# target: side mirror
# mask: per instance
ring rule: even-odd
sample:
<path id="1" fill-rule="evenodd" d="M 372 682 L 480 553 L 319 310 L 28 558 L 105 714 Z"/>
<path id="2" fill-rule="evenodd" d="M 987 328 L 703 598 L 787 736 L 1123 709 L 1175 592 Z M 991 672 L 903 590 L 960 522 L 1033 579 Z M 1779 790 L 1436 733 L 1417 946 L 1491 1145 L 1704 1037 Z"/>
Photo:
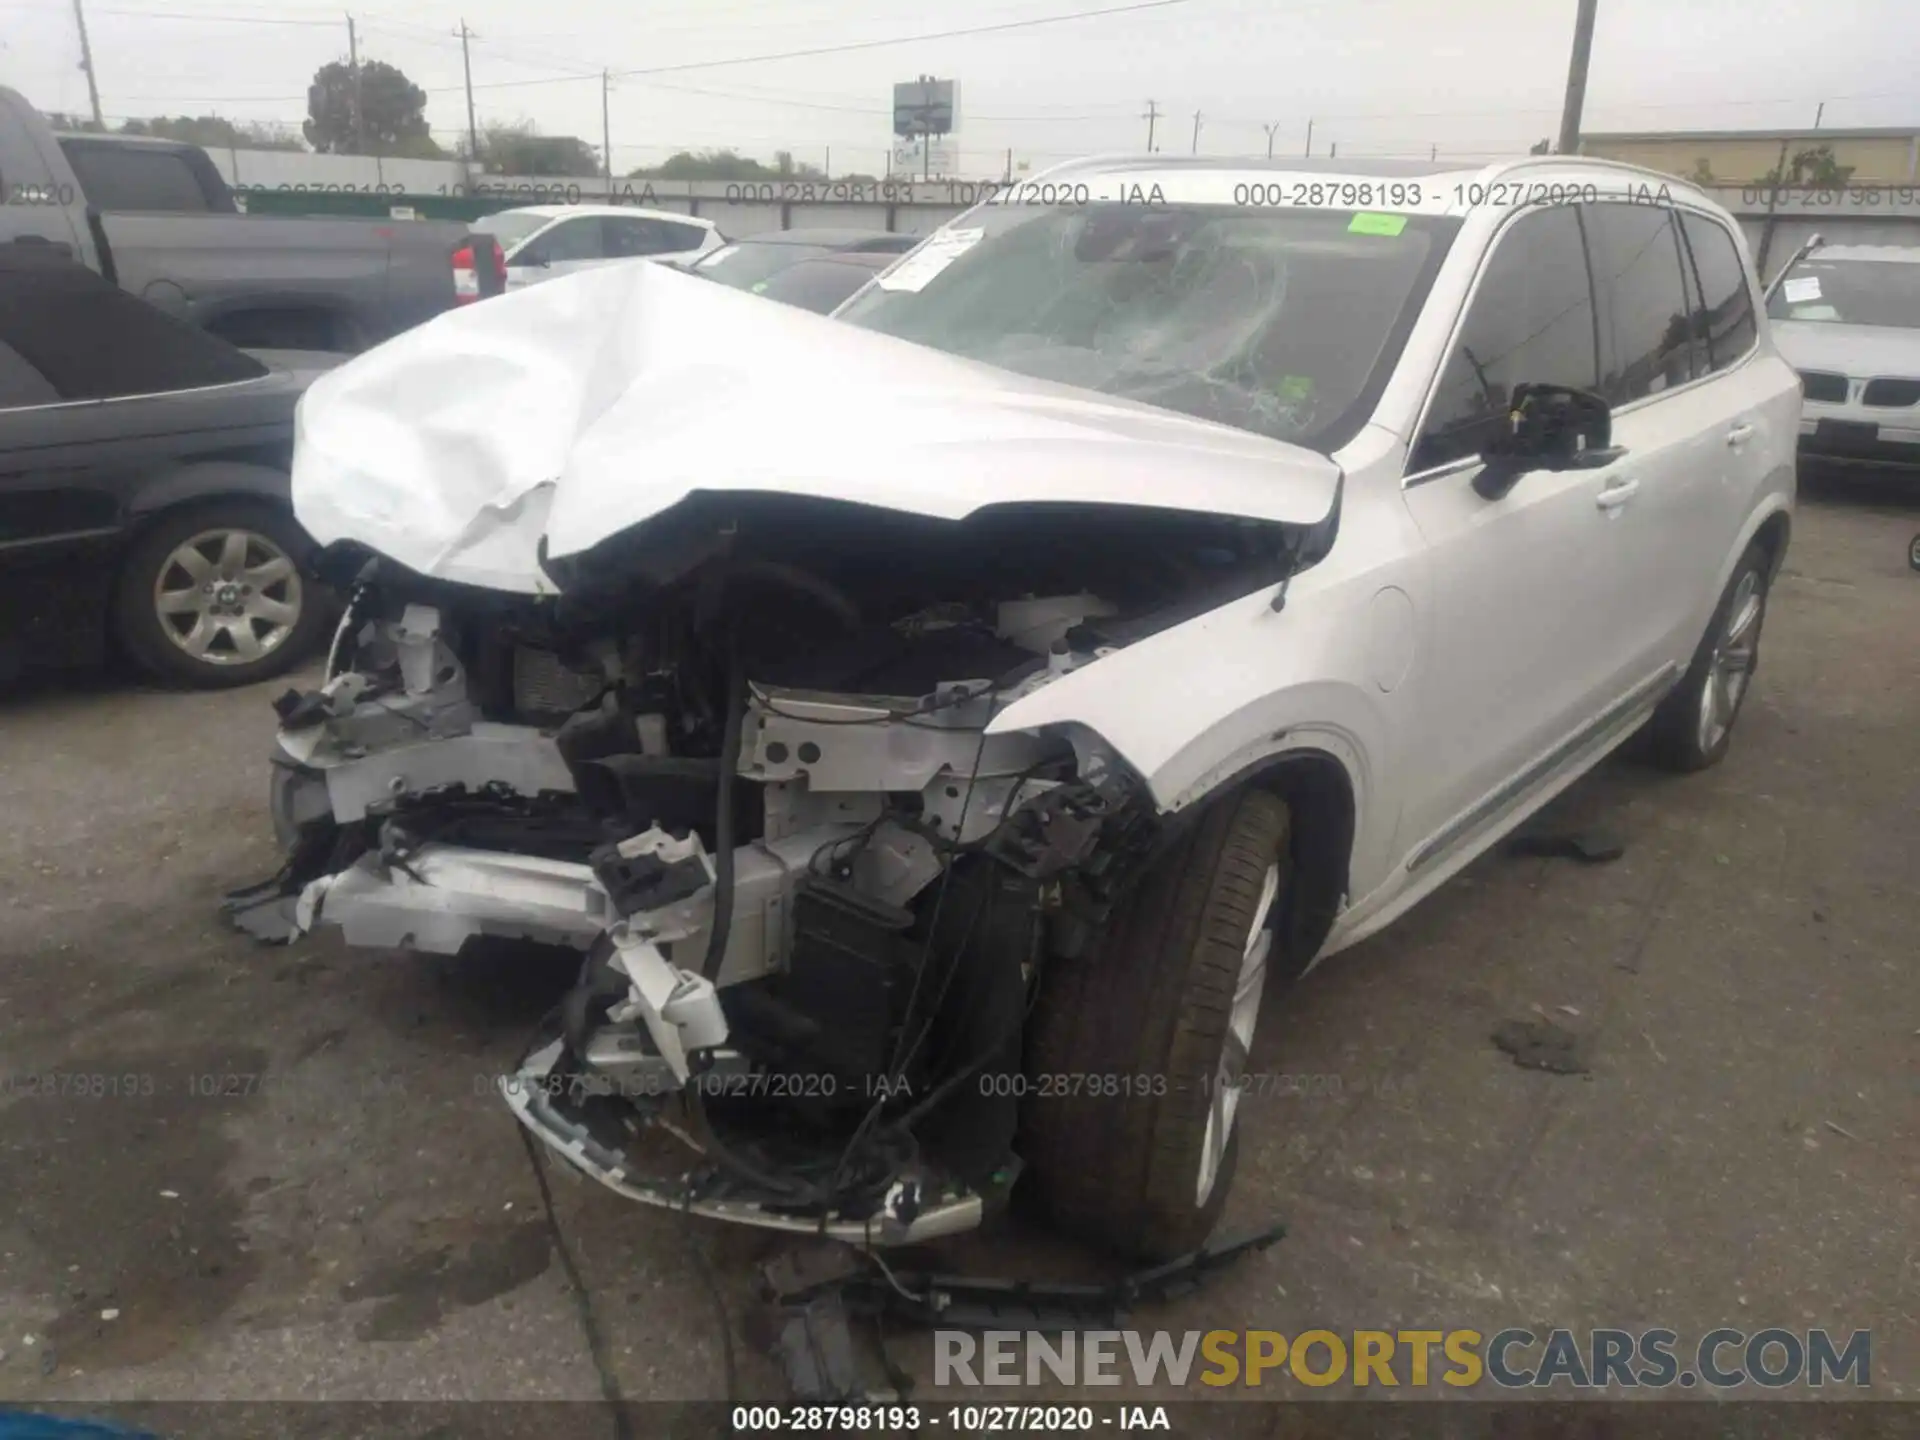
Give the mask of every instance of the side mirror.
<path id="1" fill-rule="evenodd" d="M 1627 452 L 1611 444 L 1611 409 L 1601 396 L 1581 388 L 1547 384 L 1524 384 L 1515 387 L 1504 431 L 1483 451 L 1484 465 L 1474 482 L 1475 491 L 1488 500 L 1503 498 L 1527 472 L 1605 468 Z"/>

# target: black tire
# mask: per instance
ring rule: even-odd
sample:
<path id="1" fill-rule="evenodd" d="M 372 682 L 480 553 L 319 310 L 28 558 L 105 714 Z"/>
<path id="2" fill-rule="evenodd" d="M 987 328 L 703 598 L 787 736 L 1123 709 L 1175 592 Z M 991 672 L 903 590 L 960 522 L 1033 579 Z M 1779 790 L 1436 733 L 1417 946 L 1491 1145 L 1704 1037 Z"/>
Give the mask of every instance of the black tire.
<path id="1" fill-rule="evenodd" d="M 1220 798 L 1148 873 L 1116 914 L 1103 942 L 1083 959 L 1055 962 L 1046 976 L 1030 1032 L 1022 1149 L 1038 1199 L 1062 1228 L 1146 1261 L 1171 1258 L 1199 1247 L 1213 1230 L 1230 1189 L 1238 1148 L 1238 1126 L 1231 1127 L 1208 1193 L 1199 1194 L 1210 1104 L 1225 1058 L 1241 1074 L 1245 1055 L 1229 1056 L 1229 1020 L 1246 947 L 1270 869 L 1278 866 L 1278 897 L 1270 902 L 1268 924 L 1278 919 L 1291 875 L 1288 808 L 1273 794 L 1248 788 Z M 1131 1085 L 1134 1093 L 1102 1094 L 1107 1076 Z M 1269 978 L 1279 958 L 1269 955 Z"/>
<path id="2" fill-rule="evenodd" d="M 1748 548 L 1732 573 L 1682 682 L 1660 703 L 1647 729 L 1646 755 L 1657 767 L 1679 773 L 1699 772 L 1717 763 L 1726 753 L 1737 718 L 1756 673 L 1772 568 L 1769 553 L 1757 542 Z M 1756 608 L 1743 644 L 1746 656 L 1744 675 L 1724 712 L 1724 723 L 1710 731 L 1702 718 L 1707 689 L 1723 666 L 1719 657 L 1742 646 L 1728 646 L 1730 623 L 1734 622 L 1736 600 L 1744 611 L 1749 583 Z"/>
<path id="3" fill-rule="evenodd" d="M 1920 534 L 1916 534 L 1910 541 L 1909 560 L 1910 568 L 1920 572 Z"/>
<path id="4" fill-rule="evenodd" d="M 198 688 L 224 688 L 252 683 L 280 675 L 312 654 L 329 621 L 330 606 L 317 580 L 309 572 L 314 543 L 285 510 L 261 500 L 234 498 L 197 503 L 159 516 L 129 547 L 118 575 L 113 607 L 114 633 L 129 658 L 156 678 Z M 242 564 L 233 577 L 222 576 L 219 550 L 199 552 L 214 563 L 211 583 L 247 584 L 248 594 L 232 603 L 261 608 L 269 601 L 292 612 L 289 620 L 248 619 L 227 612 L 207 621 L 212 637 L 201 654 L 189 650 L 187 639 L 201 618 L 189 612 L 162 614 L 161 585 L 173 596 L 192 590 L 191 578 L 173 557 L 197 537 L 226 534 L 250 536 Z M 276 554 L 291 563 L 291 577 L 256 586 L 247 579 Z M 262 653 L 247 659 L 242 623 Z"/>

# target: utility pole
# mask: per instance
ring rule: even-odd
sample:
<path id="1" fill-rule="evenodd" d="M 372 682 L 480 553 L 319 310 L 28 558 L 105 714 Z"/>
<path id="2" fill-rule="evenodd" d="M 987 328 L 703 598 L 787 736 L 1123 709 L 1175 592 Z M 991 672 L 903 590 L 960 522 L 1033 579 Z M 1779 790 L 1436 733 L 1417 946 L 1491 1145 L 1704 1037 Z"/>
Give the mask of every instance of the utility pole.
<path id="1" fill-rule="evenodd" d="M 1581 126 L 1597 0 L 1577 0 L 1576 28 L 1568 75 L 1558 148 L 1560 154 L 1573 154 L 1579 151 Z"/>
<path id="2" fill-rule="evenodd" d="M 349 36 L 350 57 L 351 109 L 351 129 L 355 154 L 365 154 L 363 118 L 361 73 L 357 47 L 357 33 L 354 19 L 349 13 L 346 17 Z"/>
<path id="3" fill-rule="evenodd" d="M 603 145 L 605 184 L 608 203 L 612 203 L 613 189 L 613 163 L 610 126 L 610 70 L 603 69 Z"/>
<path id="4" fill-rule="evenodd" d="M 104 131 L 105 127 L 92 60 L 89 40 L 82 8 L 82 0 L 72 0 L 81 52 L 80 68 L 86 75 L 94 124 L 98 130 Z"/>
<path id="5" fill-rule="evenodd" d="M 1824 115 L 1824 100 L 1817 105 L 1816 118 L 1814 122 L 1814 129 L 1819 129 Z"/>
<path id="6" fill-rule="evenodd" d="M 1307 126 L 1305 156 L 1310 158 L 1312 154 L 1313 133 L 1314 127 L 1314 120 L 1310 118 Z"/>
<path id="7" fill-rule="evenodd" d="M 1197 150 L 1202 118 L 1202 113 L 1197 110 L 1194 114 L 1194 124 L 1191 154 L 1197 155 Z"/>
<path id="8" fill-rule="evenodd" d="M 473 36 L 462 18 L 457 34 L 462 44 L 466 106 L 468 119 L 469 167 L 479 166 L 484 174 L 484 166 L 481 160 L 478 144 L 471 75 L 469 42 Z"/>
<path id="9" fill-rule="evenodd" d="M 1013 152 L 1010 146 L 1006 153 L 1006 157 L 1004 177 L 1006 183 L 1010 184 L 1013 171 Z"/>
<path id="10" fill-rule="evenodd" d="M 1148 153 L 1154 153 L 1154 140 L 1156 123 L 1159 116 L 1156 102 L 1150 99 L 1148 103 L 1148 110 L 1144 116 L 1148 123 L 1147 148 Z"/>
<path id="11" fill-rule="evenodd" d="M 1265 132 L 1267 137 L 1267 149 L 1266 154 L 1268 159 L 1272 159 L 1276 135 L 1279 127 L 1277 124 L 1263 124 L 1262 128 Z"/>

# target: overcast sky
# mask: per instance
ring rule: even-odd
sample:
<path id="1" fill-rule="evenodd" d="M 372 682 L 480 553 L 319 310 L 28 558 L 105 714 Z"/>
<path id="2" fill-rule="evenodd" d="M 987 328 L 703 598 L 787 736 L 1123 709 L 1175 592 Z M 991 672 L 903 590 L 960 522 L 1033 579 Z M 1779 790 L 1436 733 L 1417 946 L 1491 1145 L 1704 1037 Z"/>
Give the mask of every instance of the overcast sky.
<path id="1" fill-rule="evenodd" d="M 429 122 L 448 145 L 465 127 L 458 23 L 471 25 L 474 93 L 480 119 L 531 120 L 543 131 L 601 142 L 600 69 L 655 72 L 616 77 L 610 99 L 616 167 L 627 170 L 685 148 L 729 146 L 767 157 L 780 148 L 839 172 L 885 170 L 892 83 L 926 72 L 961 82 L 961 170 L 997 174 L 1010 146 L 1018 163 L 1145 147 L 1147 101 L 1160 108 L 1159 147 L 1188 152 L 1199 110 L 1201 153 L 1262 153 L 1274 124 L 1278 153 L 1301 153 L 1313 119 L 1313 152 L 1487 155 L 1523 148 L 1556 130 L 1576 0 L 1166 0 L 1154 7 L 967 36 L 784 59 L 751 57 L 1073 14 L 1127 0 L 981 0 L 977 6 L 846 0 L 375 0 L 354 10 L 364 56 L 394 63 L 430 92 Z M 1827 126 L 1920 125 L 1920 17 L 1912 0 L 1600 0 L 1586 129 L 1758 128 L 1811 123 L 1823 99 Z M 309 0 L 85 0 L 103 110 L 110 118 L 201 112 L 298 124 L 314 69 L 347 53 L 343 8 Z M 85 112 L 87 100 L 70 0 L 0 0 L 0 80 L 44 109 Z"/>

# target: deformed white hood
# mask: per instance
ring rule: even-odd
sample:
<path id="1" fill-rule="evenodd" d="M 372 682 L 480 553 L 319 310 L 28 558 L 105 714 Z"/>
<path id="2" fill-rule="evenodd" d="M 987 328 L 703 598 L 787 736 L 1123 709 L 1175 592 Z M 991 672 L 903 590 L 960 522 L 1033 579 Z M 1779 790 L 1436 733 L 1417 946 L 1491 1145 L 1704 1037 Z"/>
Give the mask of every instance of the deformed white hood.
<path id="1" fill-rule="evenodd" d="M 549 558 L 568 557 L 660 514 L 695 491 L 758 491 L 830 498 L 954 520 L 995 503 L 1056 502 L 1150 506 L 1294 523 L 1319 521 L 1332 505 L 1339 469 L 1324 456 L 1247 432 L 966 361 L 641 261 L 595 269 L 448 313 L 319 378 L 300 400 L 291 490 L 298 519 L 321 543 L 354 539 L 420 573 L 531 594 L 555 588 L 537 563 L 543 536 Z"/>

